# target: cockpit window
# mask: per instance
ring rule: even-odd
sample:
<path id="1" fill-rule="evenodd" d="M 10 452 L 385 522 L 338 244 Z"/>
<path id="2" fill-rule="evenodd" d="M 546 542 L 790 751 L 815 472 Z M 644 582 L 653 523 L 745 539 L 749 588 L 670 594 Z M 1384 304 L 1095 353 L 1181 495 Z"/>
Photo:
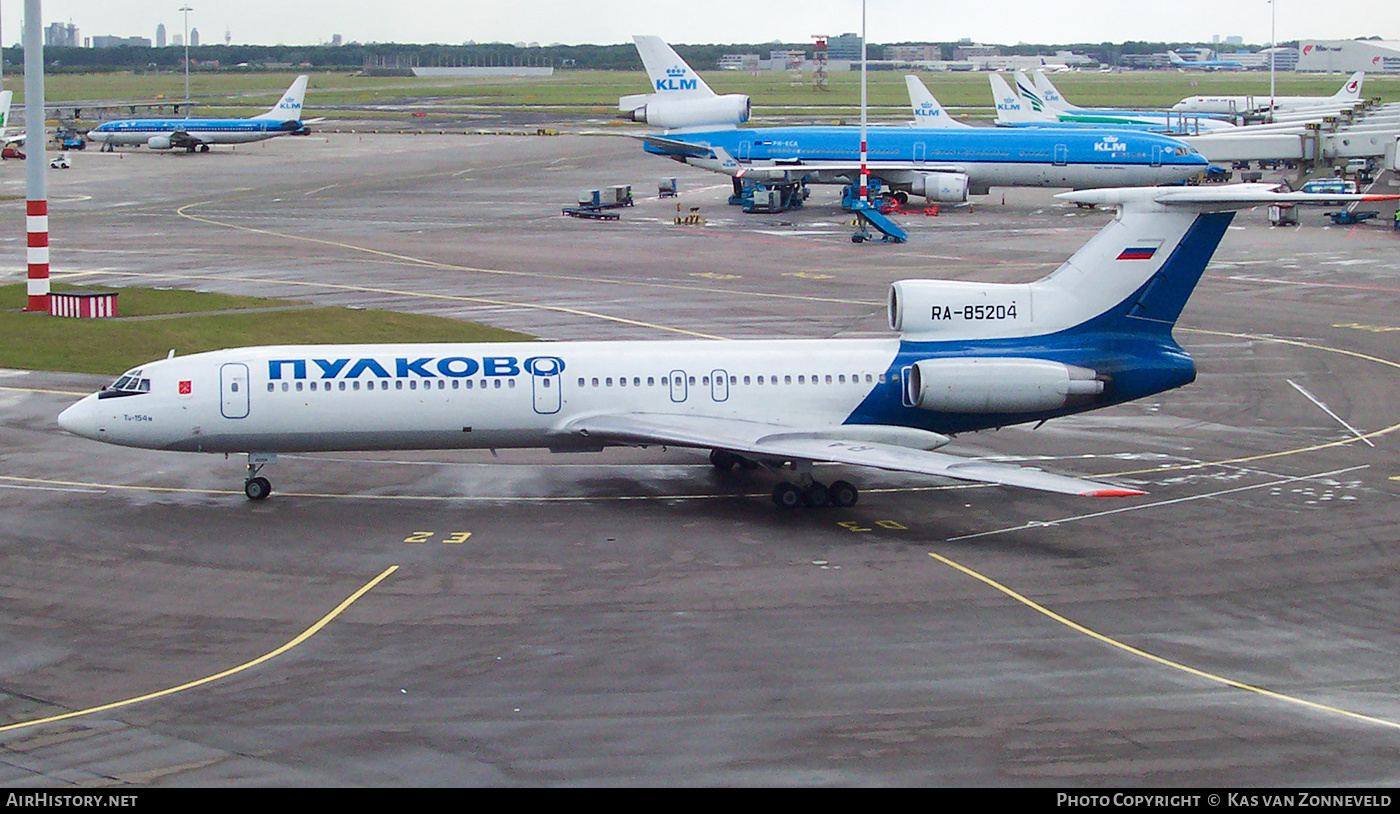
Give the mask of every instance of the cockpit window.
<path id="1" fill-rule="evenodd" d="M 99 398 L 110 398 L 136 395 L 149 392 L 151 385 L 150 379 L 141 377 L 141 370 L 133 370 L 120 377 L 111 385 L 99 393 Z"/>

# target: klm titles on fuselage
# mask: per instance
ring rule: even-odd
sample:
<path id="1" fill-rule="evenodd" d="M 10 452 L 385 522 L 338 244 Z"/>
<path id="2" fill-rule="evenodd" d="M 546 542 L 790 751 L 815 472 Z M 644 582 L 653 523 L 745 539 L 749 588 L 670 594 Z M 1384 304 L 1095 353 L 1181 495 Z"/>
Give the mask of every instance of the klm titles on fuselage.
<path id="1" fill-rule="evenodd" d="M 565 367 L 565 361 L 556 356 L 534 356 L 523 360 L 510 356 L 487 356 L 476 358 L 461 356 L 445 357 L 398 357 L 391 360 L 377 359 L 372 357 L 327 359 L 272 359 L 268 361 L 268 380 L 343 379 L 355 379 L 365 376 L 380 378 L 466 378 L 478 375 L 489 377 L 510 377 L 527 373 L 532 375 L 549 376 L 561 373 Z"/>

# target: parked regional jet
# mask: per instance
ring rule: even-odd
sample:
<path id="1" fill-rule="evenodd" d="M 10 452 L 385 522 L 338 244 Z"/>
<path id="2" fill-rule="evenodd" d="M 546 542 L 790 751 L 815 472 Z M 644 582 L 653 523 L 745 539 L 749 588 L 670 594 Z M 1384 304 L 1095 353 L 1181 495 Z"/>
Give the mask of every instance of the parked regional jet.
<path id="1" fill-rule="evenodd" d="M 520 447 L 592 452 L 608 446 L 673 446 L 710 449 L 713 465 L 726 470 L 752 463 L 796 477 L 777 484 L 772 497 L 780 505 L 852 505 L 859 493 L 844 479 L 826 486 L 812 479 L 812 463 L 827 462 L 1090 496 L 1140 495 L 1120 485 L 937 453 L 955 433 L 1047 420 L 1142 398 L 1190 383 L 1197 375 L 1192 360 L 1170 335 L 1176 320 L 1233 217 L 1233 210 L 1272 202 L 1395 199 L 1400 196 L 1281 194 L 1258 184 L 1229 187 L 1128 188 L 1061 193 L 1061 199 L 1118 207 L 1119 215 L 1050 276 L 1025 284 L 906 279 L 891 286 L 888 304 L 890 338 L 298 346 L 251 347 L 167 358 L 137 367 L 63 411 L 57 421 L 69 433 L 114 444 L 151 449 L 248 454 L 245 494 L 252 500 L 266 499 L 272 486 L 258 471 L 283 452 Z"/>
<path id="2" fill-rule="evenodd" d="M 1072 105 L 1062 96 L 1042 70 L 1034 71 L 1034 82 L 1021 70 L 1016 71 L 1016 89 L 1020 97 L 1029 104 L 1032 110 L 1057 123 L 1096 126 L 1118 126 L 1141 127 L 1153 132 L 1181 135 L 1195 135 L 1235 128 L 1232 123 L 1202 115 L 1172 110 L 1137 110 L 1102 108 L 1090 109 Z"/>
<path id="3" fill-rule="evenodd" d="M 1365 76 L 1364 72 L 1356 72 L 1332 96 L 1277 96 L 1271 97 L 1265 94 L 1246 96 L 1198 96 L 1185 98 L 1173 106 L 1172 110 L 1205 113 L 1223 113 L 1231 115 L 1264 112 L 1271 109 L 1278 112 L 1291 112 L 1313 110 L 1337 110 L 1360 101 L 1362 87 Z"/>
<path id="4" fill-rule="evenodd" d="M 1015 131 L 993 128 L 954 128 L 942 129 L 878 126 L 867 128 L 869 174 L 897 193 L 918 195 L 937 202 L 962 202 L 971 194 L 986 194 L 992 186 L 1093 187 L 1168 184 L 1183 180 L 1204 169 L 1208 162 L 1185 142 L 1152 133 L 1109 129 L 1099 130 Z M 641 137 L 648 152 L 744 180 L 775 183 L 850 184 L 857 182 L 861 167 L 861 127 L 849 126 L 802 126 L 738 128 L 737 109 L 724 116 L 714 114 L 717 96 L 696 84 L 689 98 L 673 100 L 667 111 L 679 129 Z M 676 63 L 671 69 L 680 77 L 693 74 L 672 50 Z M 653 85 L 660 88 L 664 80 L 652 74 Z"/>
<path id="5" fill-rule="evenodd" d="M 103 150 L 120 145 L 146 145 L 153 149 L 184 149 L 188 152 L 207 152 L 212 144 L 239 144 L 264 140 L 283 135 L 307 135 L 311 129 L 300 120 L 308 76 L 297 77 L 275 106 L 264 113 L 250 118 L 207 118 L 133 119 L 108 121 L 89 131 L 88 138 L 104 145 Z"/>
<path id="6" fill-rule="evenodd" d="M 915 118 L 913 127 L 932 129 L 963 129 L 973 126 L 952 118 L 928 89 L 919 77 L 912 75 L 905 75 L 906 84 Z"/>

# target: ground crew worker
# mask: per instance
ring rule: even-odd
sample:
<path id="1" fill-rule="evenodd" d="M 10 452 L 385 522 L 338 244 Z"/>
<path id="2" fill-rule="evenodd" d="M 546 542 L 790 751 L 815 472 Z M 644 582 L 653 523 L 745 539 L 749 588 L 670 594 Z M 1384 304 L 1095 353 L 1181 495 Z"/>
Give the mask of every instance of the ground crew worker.
<path id="1" fill-rule="evenodd" d="M 1393 231 L 1400 231 L 1400 208 L 1397 208 L 1394 218 Z"/>

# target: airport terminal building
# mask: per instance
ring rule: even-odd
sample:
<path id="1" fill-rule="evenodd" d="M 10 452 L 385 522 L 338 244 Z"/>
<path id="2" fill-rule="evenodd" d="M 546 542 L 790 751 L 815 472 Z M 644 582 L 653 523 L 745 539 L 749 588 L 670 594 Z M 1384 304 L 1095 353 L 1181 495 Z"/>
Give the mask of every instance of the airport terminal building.
<path id="1" fill-rule="evenodd" d="M 1400 41 L 1362 40 L 1302 40 L 1300 44 L 1300 54 L 1296 70 L 1302 72 L 1332 72 L 1347 73 L 1356 72 L 1400 74 Z"/>

